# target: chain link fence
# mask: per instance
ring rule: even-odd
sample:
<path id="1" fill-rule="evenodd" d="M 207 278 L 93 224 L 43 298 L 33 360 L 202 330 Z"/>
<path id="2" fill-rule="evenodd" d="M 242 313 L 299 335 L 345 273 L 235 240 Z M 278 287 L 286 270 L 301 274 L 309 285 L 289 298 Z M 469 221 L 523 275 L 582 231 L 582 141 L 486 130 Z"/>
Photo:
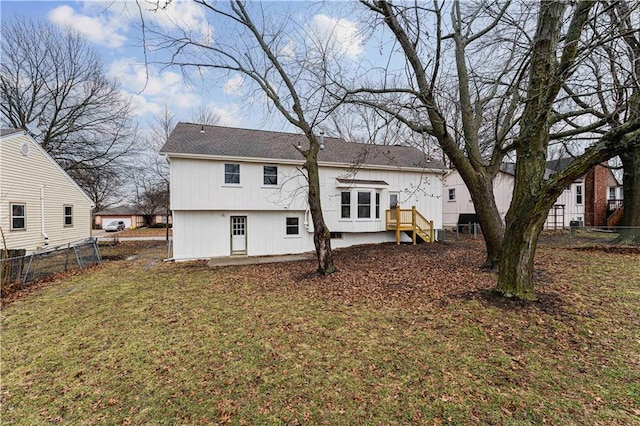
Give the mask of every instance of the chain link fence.
<path id="1" fill-rule="evenodd" d="M 571 248 L 576 247 L 592 247 L 602 245 L 637 246 L 640 250 L 640 227 L 633 227 L 617 226 L 609 228 L 605 227 L 574 226 L 556 229 L 546 229 L 542 231 L 538 243 L 559 247 Z M 438 240 L 443 241 L 449 240 L 452 241 L 471 239 L 477 240 L 483 238 L 480 225 L 475 223 L 470 224 L 446 230 L 437 230 Z"/>
<path id="2" fill-rule="evenodd" d="M 6 294 L 56 274 L 76 269 L 82 269 L 102 262 L 100 251 L 96 239 L 89 239 L 23 255 L 16 255 L 16 251 L 11 249 L 8 253 L 0 250 L 0 279 L 2 295 Z"/>

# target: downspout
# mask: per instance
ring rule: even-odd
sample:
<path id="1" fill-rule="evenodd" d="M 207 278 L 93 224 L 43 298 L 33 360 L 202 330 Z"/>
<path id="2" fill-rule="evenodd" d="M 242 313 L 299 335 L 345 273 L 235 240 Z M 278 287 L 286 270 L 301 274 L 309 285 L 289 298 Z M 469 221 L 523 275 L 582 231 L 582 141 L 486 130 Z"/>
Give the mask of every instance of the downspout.
<path id="1" fill-rule="evenodd" d="M 48 246 L 49 242 L 49 238 L 46 232 L 45 225 L 45 195 L 44 191 L 45 185 L 41 185 L 41 194 L 40 198 L 41 202 L 41 225 L 42 235 L 44 238 L 44 247 Z"/>

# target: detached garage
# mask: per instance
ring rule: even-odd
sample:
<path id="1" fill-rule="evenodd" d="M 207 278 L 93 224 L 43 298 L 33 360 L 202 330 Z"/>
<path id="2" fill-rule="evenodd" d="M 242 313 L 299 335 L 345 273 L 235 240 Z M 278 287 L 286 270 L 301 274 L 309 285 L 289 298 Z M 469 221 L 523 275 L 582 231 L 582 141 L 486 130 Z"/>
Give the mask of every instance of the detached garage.
<path id="1" fill-rule="evenodd" d="M 95 213 L 94 224 L 102 229 L 107 225 L 113 221 L 124 221 L 126 229 L 127 228 L 144 226 L 144 217 L 128 206 L 122 206 L 110 209 L 106 209 Z"/>

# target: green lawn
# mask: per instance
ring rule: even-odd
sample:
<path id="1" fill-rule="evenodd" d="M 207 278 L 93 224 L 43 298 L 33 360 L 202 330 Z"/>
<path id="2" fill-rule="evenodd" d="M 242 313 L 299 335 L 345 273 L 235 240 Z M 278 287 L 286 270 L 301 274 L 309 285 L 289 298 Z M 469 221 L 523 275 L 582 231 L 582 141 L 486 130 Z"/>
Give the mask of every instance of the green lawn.
<path id="1" fill-rule="evenodd" d="M 479 243 L 451 243 L 417 247 L 388 245 L 343 250 L 337 253 L 339 272 L 331 278 L 310 277 L 314 262 L 208 269 L 204 263 L 180 264 L 161 263 L 148 254 L 133 260 L 115 261 L 40 289 L 5 306 L 2 311 L 1 424 L 211 424 L 417 424 L 640 424 L 640 254 L 542 248 L 538 261 L 540 302 L 527 304 L 497 300 L 488 293 L 496 277 L 475 271 L 482 254 Z M 420 259 L 419 272 L 407 271 L 410 260 Z"/>

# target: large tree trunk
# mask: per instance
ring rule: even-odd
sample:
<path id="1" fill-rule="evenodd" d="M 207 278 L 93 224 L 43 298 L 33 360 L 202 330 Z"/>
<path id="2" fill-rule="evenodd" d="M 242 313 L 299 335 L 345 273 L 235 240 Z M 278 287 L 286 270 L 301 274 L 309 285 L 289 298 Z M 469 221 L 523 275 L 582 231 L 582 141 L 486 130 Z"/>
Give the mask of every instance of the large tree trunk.
<path id="1" fill-rule="evenodd" d="M 469 189 L 479 223 L 481 227 L 486 249 L 486 257 L 481 269 L 485 271 L 497 271 L 502 246 L 504 237 L 504 225 L 499 211 L 496 204 L 493 189 L 493 181 L 491 178 L 482 176 L 474 180 L 474 185 L 470 185 Z"/>
<path id="2" fill-rule="evenodd" d="M 317 159 L 317 146 L 316 149 L 311 148 L 306 156 L 306 161 L 305 165 L 308 175 L 308 201 L 314 228 L 314 241 L 318 263 L 318 272 L 325 275 L 331 274 L 336 271 L 334 264 L 330 239 L 330 232 L 325 223 L 323 216 L 321 205 L 319 175 Z"/>
<path id="3" fill-rule="evenodd" d="M 623 244 L 640 244 L 640 148 L 636 148 L 620 155 L 623 166 L 623 187 L 624 209 L 623 216 L 621 224 L 626 227 L 636 227 L 634 228 L 622 228 L 620 234 L 616 242 Z"/>
<path id="4" fill-rule="evenodd" d="M 557 71 L 556 51 L 566 4 L 561 2 L 545 1 L 540 4 L 536 34 L 533 42 L 530 78 L 527 93 L 527 100 L 521 121 L 520 132 L 516 146 L 516 170 L 513 197 L 506 219 L 505 237 L 499 263 L 499 272 L 496 292 L 506 297 L 513 297 L 525 300 L 535 300 L 533 281 L 533 262 L 538 238 L 550 205 L 541 213 L 547 203 L 538 202 L 544 194 L 543 185 L 549 136 L 549 115 L 553 101 L 560 87 L 558 81 L 553 81 Z M 544 214 L 542 222 L 539 218 Z"/>

